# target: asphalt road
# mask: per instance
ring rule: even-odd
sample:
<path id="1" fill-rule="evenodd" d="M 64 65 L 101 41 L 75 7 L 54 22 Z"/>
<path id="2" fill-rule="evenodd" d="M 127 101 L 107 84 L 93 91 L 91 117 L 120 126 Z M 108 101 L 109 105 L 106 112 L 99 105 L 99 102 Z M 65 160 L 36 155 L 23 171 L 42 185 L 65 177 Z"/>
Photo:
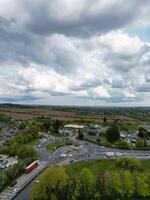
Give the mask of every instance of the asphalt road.
<path id="1" fill-rule="evenodd" d="M 112 148 L 103 147 L 90 142 L 80 141 L 81 145 L 83 150 L 81 154 L 75 154 L 70 160 L 74 159 L 74 162 L 84 160 L 104 159 L 106 159 L 106 152 L 114 152 L 119 153 L 123 156 L 131 156 L 135 157 L 139 159 L 150 159 L 150 151 L 146 151 L 128 150 L 120 150 Z M 63 161 L 64 161 L 65 164 L 67 160 L 69 164 L 69 159 L 64 159 L 60 158 L 59 157 L 60 154 L 66 152 L 64 151 L 73 149 L 73 146 L 68 146 L 62 147 L 57 150 L 53 153 L 48 153 L 45 147 L 46 145 L 49 141 L 48 141 L 43 144 L 42 144 L 40 148 L 37 148 L 39 152 L 40 158 L 41 161 L 45 161 L 49 160 L 49 166 L 53 166 L 57 165 Z M 20 192 L 20 194 L 14 199 L 17 200 L 29 200 L 29 196 L 32 189 L 35 184 L 35 180 L 33 180 L 24 190 Z"/>

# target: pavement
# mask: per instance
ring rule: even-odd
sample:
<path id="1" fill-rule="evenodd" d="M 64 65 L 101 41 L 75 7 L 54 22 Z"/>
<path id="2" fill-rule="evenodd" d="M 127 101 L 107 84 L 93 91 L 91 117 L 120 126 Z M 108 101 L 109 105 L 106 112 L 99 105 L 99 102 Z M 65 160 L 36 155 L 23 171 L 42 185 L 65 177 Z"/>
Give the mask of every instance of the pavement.
<path id="1" fill-rule="evenodd" d="M 46 144 L 53 141 L 49 140 L 42 142 L 41 143 L 41 144 L 36 146 L 37 151 L 38 149 L 39 155 L 39 159 L 41 163 L 45 163 L 45 167 L 49 167 L 58 165 L 62 165 L 69 164 L 73 162 L 77 162 L 82 161 L 100 159 L 109 159 L 108 155 L 107 157 L 107 152 L 114 152 L 115 157 L 113 157 L 114 159 L 119 156 L 130 157 L 134 157 L 138 159 L 150 159 L 150 151 L 130 150 L 123 150 L 112 148 L 104 147 L 90 142 L 82 141 L 78 141 L 80 144 L 80 153 L 72 154 L 72 158 L 68 158 L 70 157 L 68 156 L 65 158 L 60 158 L 59 155 L 63 153 L 66 153 L 66 151 L 70 151 L 70 152 L 76 148 L 72 145 L 62 147 L 56 150 L 55 152 L 51 153 L 46 150 Z M 38 172 L 36 170 L 32 172 L 36 174 L 36 175 L 32 177 L 32 174 L 24 175 L 19 178 L 18 181 L 17 185 L 24 187 L 18 193 L 15 197 L 14 200 L 28 200 L 29 198 L 30 193 L 32 189 L 35 184 L 35 180 L 39 178 L 37 175 L 42 171 L 42 170 Z M 12 194 L 12 189 L 8 188 L 1 194 L 3 195 L 1 200 L 3 200 L 5 196 L 10 196 L 7 194 Z M 76 141 L 75 137 L 70 138 L 74 141 Z M 26 181 L 26 177 L 27 179 L 29 182 Z M 7 198 L 10 199 L 12 198 Z"/>

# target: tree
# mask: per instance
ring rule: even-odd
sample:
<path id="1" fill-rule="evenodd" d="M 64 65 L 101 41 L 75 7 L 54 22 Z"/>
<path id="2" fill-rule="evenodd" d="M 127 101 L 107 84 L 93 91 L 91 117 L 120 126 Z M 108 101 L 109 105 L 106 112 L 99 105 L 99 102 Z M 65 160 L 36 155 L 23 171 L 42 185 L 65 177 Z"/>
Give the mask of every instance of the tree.
<path id="1" fill-rule="evenodd" d="M 140 161 L 134 158 L 130 157 L 121 157 L 117 159 L 116 164 L 122 168 L 126 169 L 135 170 L 139 170 L 141 168 L 141 164 Z"/>
<path id="2" fill-rule="evenodd" d="M 20 126 L 18 127 L 22 130 L 24 130 L 26 127 L 26 122 L 21 122 Z"/>
<path id="3" fill-rule="evenodd" d="M 123 192 L 123 196 L 127 199 L 125 200 L 131 199 L 132 195 L 133 197 L 134 190 L 134 186 L 132 176 L 130 171 L 126 170 L 124 173 L 123 184 L 123 188 L 124 188 Z"/>
<path id="4" fill-rule="evenodd" d="M 17 153 L 18 148 L 18 144 L 15 142 L 11 144 L 9 148 L 9 154 L 13 156 L 15 156 Z"/>
<path id="5" fill-rule="evenodd" d="M 42 126 L 41 126 L 44 131 L 48 131 L 50 126 L 52 125 L 51 120 L 47 118 L 43 120 Z"/>
<path id="6" fill-rule="evenodd" d="M 144 139 L 140 138 L 136 143 L 136 147 L 138 148 L 142 148 L 145 147 L 145 143 Z"/>
<path id="7" fill-rule="evenodd" d="M 6 174 L 2 172 L 0 172 L 0 190 L 2 190 L 4 186 L 7 182 L 8 179 L 7 178 Z"/>
<path id="8" fill-rule="evenodd" d="M 115 142 L 120 139 L 120 132 L 118 127 L 115 123 L 109 128 L 108 129 L 106 133 L 106 139 L 110 142 Z"/>
<path id="9" fill-rule="evenodd" d="M 114 191 L 113 184 L 113 176 L 112 171 L 107 171 L 104 176 L 103 190 L 102 195 L 103 193 L 103 198 L 101 199 L 105 198 L 103 199 L 112 199 L 109 197 L 112 197 Z"/>
<path id="10" fill-rule="evenodd" d="M 131 149 L 130 143 L 129 145 L 128 142 L 125 140 L 121 140 L 121 139 L 115 143 L 116 147 L 122 149 Z"/>
<path id="11" fill-rule="evenodd" d="M 139 137 L 143 138 L 147 138 L 149 136 L 149 132 L 145 129 L 143 127 L 139 127 Z"/>
<path id="12" fill-rule="evenodd" d="M 55 133 L 59 133 L 59 130 L 62 124 L 63 123 L 59 120 L 55 120 L 53 124 L 54 130 Z"/>
<path id="13" fill-rule="evenodd" d="M 78 132 L 78 139 L 82 139 L 80 140 L 84 139 L 83 129 L 79 129 Z"/>
<path id="14" fill-rule="evenodd" d="M 40 127 L 36 126 L 33 126 L 29 128 L 28 133 L 32 135 L 34 139 L 38 138 L 38 133 L 42 131 L 41 130 Z"/>
<path id="15" fill-rule="evenodd" d="M 106 116 L 104 116 L 103 121 L 105 124 L 107 121 L 107 120 Z"/>
<path id="16" fill-rule="evenodd" d="M 36 158 L 36 152 L 34 148 L 32 146 L 28 145 L 21 145 L 19 149 L 18 147 L 17 154 L 20 159 L 23 159 L 29 157 L 34 157 L 35 156 Z"/>
<path id="17" fill-rule="evenodd" d="M 113 189 L 114 187 L 113 191 L 114 195 L 113 193 L 115 199 L 116 198 L 117 198 L 122 196 L 123 188 L 122 182 L 120 176 L 120 174 L 116 171 L 115 171 L 112 173 L 113 177 Z"/>
<path id="18" fill-rule="evenodd" d="M 94 194 L 95 178 L 89 169 L 85 168 L 83 169 L 82 169 L 79 179 L 79 183 L 80 187 L 79 192 L 80 190 L 78 199 L 83 200 L 81 199 L 88 200 L 94 199 L 93 198 Z"/>
<path id="19" fill-rule="evenodd" d="M 146 175 L 142 174 L 138 174 L 136 175 L 135 184 L 135 188 L 136 194 L 139 198 L 139 196 L 145 197 L 150 195 L 149 186 L 147 182 L 148 182 L 148 177 Z"/>
<path id="20" fill-rule="evenodd" d="M 65 193 L 68 182 L 68 177 L 66 173 L 62 167 L 57 167 L 55 168 L 50 168 L 45 171 L 42 175 L 39 181 L 38 185 L 35 186 L 31 194 L 31 200 L 65 200 L 66 198 L 66 197 Z"/>
<path id="21" fill-rule="evenodd" d="M 32 141 L 33 139 L 33 138 L 32 134 L 27 134 L 28 141 Z"/>

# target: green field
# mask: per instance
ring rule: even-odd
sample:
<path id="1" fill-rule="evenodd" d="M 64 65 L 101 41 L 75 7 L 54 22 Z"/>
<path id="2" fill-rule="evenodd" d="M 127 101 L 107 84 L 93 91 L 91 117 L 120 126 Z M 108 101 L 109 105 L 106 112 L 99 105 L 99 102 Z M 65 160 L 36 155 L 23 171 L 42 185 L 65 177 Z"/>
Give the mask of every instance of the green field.
<path id="1" fill-rule="evenodd" d="M 61 147 L 66 145 L 70 145 L 72 144 L 68 141 L 60 142 L 62 141 L 55 141 L 57 142 L 49 143 L 47 144 L 46 147 L 47 150 L 52 152 Z"/>
<path id="2" fill-rule="evenodd" d="M 116 171 L 114 170 L 121 171 L 122 169 L 122 168 L 117 166 L 116 164 L 116 160 L 93 160 L 91 161 L 84 161 L 77 163 L 76 163 L 69 165 L 64 166 L 65 169 L 69 174 L 77 176 L 81 171 L 83 168 L 87 168 L 91 170 L 91 171 L 95 176 L 98 172 L 111 171 Z M 144 161 L 140 161 L 141 165 L 140 171 L 146 173 L 150 173 L 150 160 L 146 160 Z"/>

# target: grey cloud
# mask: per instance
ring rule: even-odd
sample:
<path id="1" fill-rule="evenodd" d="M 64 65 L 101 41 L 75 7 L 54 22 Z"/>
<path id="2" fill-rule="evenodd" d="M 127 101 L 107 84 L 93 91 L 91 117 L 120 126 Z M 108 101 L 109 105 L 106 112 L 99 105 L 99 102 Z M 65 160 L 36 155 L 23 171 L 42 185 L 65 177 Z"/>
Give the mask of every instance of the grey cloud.
<path id="1" fill-rule="evenodd" d="M 41 98 L 30 95 L 23 95 L 25 96 L 22 96 L 18 97 L 20 96 L 12 97 L 0 97 L 0 102 L 11 103 L 20 102 L 21 101 L 25 101 L 27 102 L 30 101 L 28 102 L 38 100 L 42 98 L 40 97 Z"/>
<path id="2" fill-rule="evenodd" d="M 125 86 L 124 82 L 121 80 L 113 80 L 112 83 L 112 88 L 124 88 Z"/>
<path id="3" fill-rule="evenodd" d="M 150 90 L 150 84 L 145 84 L 143 85 L 142 85 L 139 87 L 137 89 L 138 92 L 148 92 L 149 94 Z"/>
<path id="4" fill-rule="evenodd" d="M 111 0 L 117 4 L 102 2 L 107 4 L 105 9 L 96 11 L 99 7 L 100 0 L 90 1 L 92 0 L 86 0 L 80 12 L 73 9 L 71 11 L 61 10 L 61 4 L 66 1 L 60 0 L 52 1 L 44 0 L 33 1 L 33 5 L 27 6 L 30 1 L 20 0 L 22 15 L 20 19 L 18 18 L 13 19 L 6 16 L 0 16 L 0 70 L 0 93 L 1 97 L 0 101 L 24 101 L 37 100 L 41 98 L 55 96 L 53 97 L 61 96 L 78 98 L 82 97 L 88 99 L 104 101 L 109 104 L 111 102 L 134 102 L 145 101 L 142 99 L 148 99 L 148 94 L 150 90 L 149 84 L 150 80 L 148 76 L 150 63 L 150 44 L 134 37 L 129 34 L 125 28 L 129 24 L 138 18 L 143 7 L 150 2 L 146 0 L 144 4 L 141 0 L 126 1 L 122 0 L 121 1 Z M 24 71 L 20 75 L 18 71 L 21 68 L 30 70 Z M 99 86 L 105 89 L 99 92 L 95 90 Z M 61 19 L 61 13 L 70 16 Z M 12 97 L 15 92 L 18 92 L 18 96 Z M 142 92 L 143 98 L 138 98 Z M 70 6 L 72 1 L 67 1 Z M 34 93 L 40 92 L 39 96 Z M 95 2 L 95 8 L 92 7 Z M 10 91 L 10 96 L 7 92 Z"/>
<path id="5" fill-rule="evenodd" d="M 50 1 L 45 1 L 45 4 L 41 0 L 39 4 L 33 3 L 32 9 L 28 12 L 29 18 L 26 24 L 27 29 L 34 33 L 43 35 L 44 34 L 58 33 L 63 34 L 74 36 L 83 36 L 81 37 L 89 36 L 95 34 L 102 33 L 120 28 L 133 21 L 141 11 L 142 7 L 146 6 L 148 1 L 145 1 L 145 5 L 144 5 L 142 1 L 138 0 L 126 1 L 116 1 L 112 0 L 113 4 L 109 7 L 109 2 L 105 9 L 96 12 L 96 8 L 101 8 L 101 4 L 99 0 L 96 1 L 91 4 L 90 0 L 86 0 L 83 7 L 78 14 L 76 10 L 72 10 L 67 19 L 59 20 L 57 19 L 61 17 L 62 10 L 60 9 L 65 9 L 65 7 L 61 7 L 62 3 L 61 1 L 54 1 L 56 2 Z M 94 4 L 95 8 L 95 11 L 91 12 L 91 8 Z M 77 14 L 74 20 L 74 17 L 75 13 Z M 71 5 L 71 1 L 67 3 Z M 54 11 L 57 10 L 57 13 Z M 80 3 L 79 1 L 76 3 Z M 67 14 L 67 9 L 66 12 Z"/>
<path id="6" fill-rule="evenodd" d="M 44 39 L 43 38 L 41 43 L 40 37 L 33 36 L 33 35 L 26 32 L 16 30 L 15 27 L 16 22 L 12 20 L 6 20 L 5 18 L 1 17 L 0 18 L 0 62 L 11 61 L 19 62 L 27 66 L 32 62 L 38 63 L 41 64 L 47 64 L 47 59 L 46 55 L 42 54 L 43 52 Z"/>

